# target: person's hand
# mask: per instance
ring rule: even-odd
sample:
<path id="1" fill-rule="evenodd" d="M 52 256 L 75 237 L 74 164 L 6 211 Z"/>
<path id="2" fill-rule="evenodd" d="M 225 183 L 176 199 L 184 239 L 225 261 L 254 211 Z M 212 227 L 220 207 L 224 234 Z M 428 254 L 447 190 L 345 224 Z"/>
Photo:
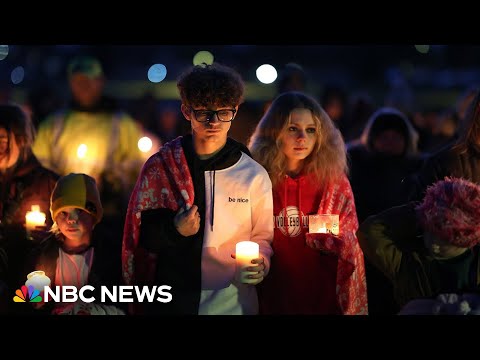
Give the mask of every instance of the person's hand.
<path id="1" fill-rule="evenodd" d="M 255 259 L 251 260 L 252 264 L 252 265 L 248 266 L 244 271 L 253 273 L 246 276 L 247 279 L 251 279 L 251 281 L 248 281 L 248 284 L 256 285 L 263 281 L 265 273 L 265 269 L 264 258 L 260 257 Z"/>
<path id="2" fill-rule="evenodd" d="M 308 233 L 306 237 L 306 244 L 311 248 L 318 251 L 322 252 L 326 254 L 334 254 L 334 252 L 330 250 L 332 247 L 331 245 L 335 242 L 341 241 L 339 237 L 333 234 L 329 233 Z"/>
<path id="3" fill-rule="evenodd" d="M 184 208 L 186 207 L 181 207 L 174 218 L 174 225 L 179 233 L 185 237 L 193 235 L 197 233 L 200 227 L 200 215 L 198 211 L 198 205 L 194 205 L 189 209 Z"/>
<path id="4" fill-rule="evenodd" d="M 239 280 L 243 283 L 252 285 L 256 285 L 263 281 L 265 274 L 265 266 L 263 257 L 259 257 L 251 260 L 251 264 L 247 265 L 243 265 L 242 268 L 236 270 L 240 273 L 237 274 Z M 236 258 L 235 254 L 231 254 L 231 257 L 235 259 Z"/>

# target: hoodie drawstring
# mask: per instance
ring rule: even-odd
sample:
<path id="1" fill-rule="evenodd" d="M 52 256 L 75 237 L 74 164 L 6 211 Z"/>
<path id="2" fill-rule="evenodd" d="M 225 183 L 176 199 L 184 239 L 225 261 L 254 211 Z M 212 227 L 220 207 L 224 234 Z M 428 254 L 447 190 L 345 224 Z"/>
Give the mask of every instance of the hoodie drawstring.
<path id="1" fill-rule="evenodd" d="M 284 227 L 286 230 L 287 235 L 288 233 L 288 227 L 287 210 L 286 212 L 287 206 L 287 189 L 288 175 L 285 175 L 284 188 L 284 204 L 283 211 Z"/>
<path id="2" fill-rule="evenodd" d="M 214 215 L 215 195 L 215 177 L 216 171 L 214 166 L 213 173 L 213 186 L 212 183 L 212 171 L 210 171 L 210 180 L 211 200 L 211 230 L 213 233 L 214 219 Z"/>
<path id="3" fill-rule="evenodd" d="M 298 208 L 300 225 L 300 232 L 303 232 L 303 228 L 302 211 L 301 213 L 302 205 L 302 198 L 301 194 L 302 182 L 302 178 L 299 178 L 298 181 L 298 204 L 299 204 Z"/>

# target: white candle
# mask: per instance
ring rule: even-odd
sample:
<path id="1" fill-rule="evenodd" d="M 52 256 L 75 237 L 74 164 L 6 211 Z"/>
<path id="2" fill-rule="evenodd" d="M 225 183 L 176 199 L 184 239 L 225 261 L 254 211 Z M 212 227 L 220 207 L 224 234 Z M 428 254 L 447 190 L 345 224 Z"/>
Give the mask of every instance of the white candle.
<path id="1" fill-rule="evenodd" d="M 33 230 L 35 230 L 36 226 L 45 226 L 46 217 L 45 213 L 41 212 L 40 210 L 40 206 L 38 205 L 32 205 L 31 210 L 26 213 L 26 228 L 28 231 Z"/>
<path id="2" fill-rule="evenodd" d="M 45 275 L 45 271 L 37 270 L 32 272 L 27 275 L 27 280 L 25 284 L 27 287 L 31 285 L 32 286 L 37 290 L 40 292 L 43 292 L 45 286 L 50 286 L 51 282 L 50 278 L 49 277 Z"/>
<path id="3" fill-rule="evenodd" d="M 256 266 L 256 264 L 252 264 L 251 260 L 259 258 L 259 244 L 251 241 L 243 241 L 236 244 L 236 261 L 237 269 L 236 273 L 237 277 L 237 280 L 243 283 L 250 283 L 255 281 L 255 279 L 249 279 L 248 276 L 258 273 L 244 270 L 251 266 Z"/>

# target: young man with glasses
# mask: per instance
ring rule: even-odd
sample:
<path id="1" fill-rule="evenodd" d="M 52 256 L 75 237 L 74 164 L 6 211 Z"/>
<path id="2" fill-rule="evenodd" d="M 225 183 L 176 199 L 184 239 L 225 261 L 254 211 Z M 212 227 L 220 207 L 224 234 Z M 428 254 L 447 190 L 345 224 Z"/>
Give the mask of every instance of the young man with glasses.
<path id="1" fill-rule="evenodd" d="M 265 169 L 251 158 L 245 146 L 230 138 L 227 134 L 243 99 L 244 84 L 239 74 L 231 68 L 218 64 L 191 67 L 181 75 L 177 83 L 182 102 L 181 110 L 186 120 L 190 122 L 192 133 L 167 143 L 145 163 L 130 199 L 124 232 L 122 260 L 125 282 L 130 285 L 171 285 L 172 300 L 167 303 L 156 302 L 139 304 L 131 308 L 134 313 L 163 314 L 258 314 L 258 303 L 255 285 L 262 281 L 269 268 L 273 235 L 273 212 L 271 182 Z M 259 255 L 247 269 L 249 273 L 245 282 L 236 281 L 236 263 L 233 257 L 236 243 L 246 240 L 256 242 L 259 246 Z"/>

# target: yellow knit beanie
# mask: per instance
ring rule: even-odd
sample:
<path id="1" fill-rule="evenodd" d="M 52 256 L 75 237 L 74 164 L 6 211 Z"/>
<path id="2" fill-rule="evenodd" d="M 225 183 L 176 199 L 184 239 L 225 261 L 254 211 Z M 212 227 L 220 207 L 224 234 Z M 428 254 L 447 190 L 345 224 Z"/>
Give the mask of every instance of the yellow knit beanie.
<path id="1" fill-rule="evenodd" d="M 79 173 L 71 173 L 60 178 L 56 184 L 51 195 L 50 210 L 53 221 L 59 212 L 68 207 L 72 207 L 79 208 L 91 214 L 95 219 L 95 225 L 102 219 L 103 213 L 103 209 L 96 184 L 95 179 L 85 174 Z"/>

